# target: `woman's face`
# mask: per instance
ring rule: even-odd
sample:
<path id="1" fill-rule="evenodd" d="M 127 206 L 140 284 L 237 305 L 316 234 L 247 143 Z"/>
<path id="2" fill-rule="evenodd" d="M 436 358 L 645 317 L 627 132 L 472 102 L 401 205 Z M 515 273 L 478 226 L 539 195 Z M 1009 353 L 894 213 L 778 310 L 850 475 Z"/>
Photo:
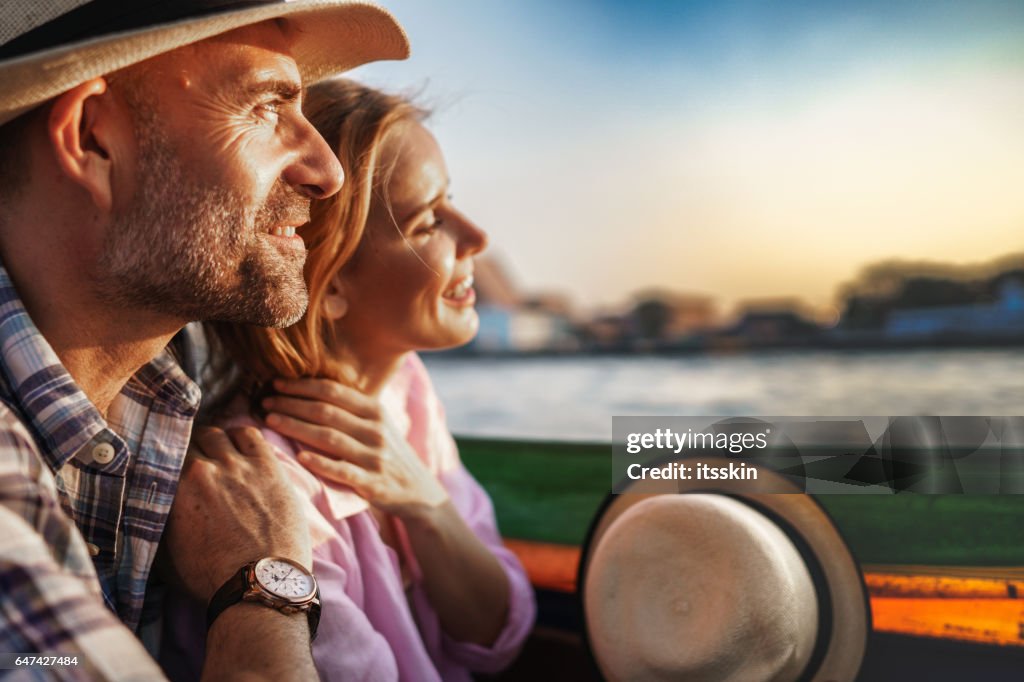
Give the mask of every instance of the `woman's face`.
<path id="1" fill-rule="evenodd" d="M 474 306 L 476 297 L 473 287 L 473 257 L 486 247 L 487 235 L 453 206 L 449 194 L 449 178 L 443 157 L 435 138 L 419 123 L 411 120 L 396 124 L 383 140 L 378 168 L 393 169 L 382 188 L 373 198 L 364 235 L 351 261 L 342 270 L 338 277 L 348 306 L 340 327 L 344 339 L 376 354 L 452 347 L 469 342 L 477 332 L 479 321 Z"/>

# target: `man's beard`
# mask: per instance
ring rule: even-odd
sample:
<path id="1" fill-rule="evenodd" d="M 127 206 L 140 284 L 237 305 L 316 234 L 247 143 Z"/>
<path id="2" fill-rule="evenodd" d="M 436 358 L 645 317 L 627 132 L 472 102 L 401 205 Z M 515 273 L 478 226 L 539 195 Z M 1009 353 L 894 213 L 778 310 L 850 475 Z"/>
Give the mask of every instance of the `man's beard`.
<path id="1" fill-rule="evenodd" d="M 309 298 L 303 277 L 304 249 L 277 250 L 266 236 L 274 227 L 299 224 L 308 221 L 309 201 L 279 180 L 261 207 L 231 187 L 202 186 L 186 169 L 159 127 L 152 121 L 139 121 L 136 126 L 139 143 L 138 186 L 130 207 L 112 219 L 100 254 L 96 279 L 98 290 L 110 303 L 142 308 L 184 320 L 214 320 L 280 328 L 296 322 L 305 311 Z"/>

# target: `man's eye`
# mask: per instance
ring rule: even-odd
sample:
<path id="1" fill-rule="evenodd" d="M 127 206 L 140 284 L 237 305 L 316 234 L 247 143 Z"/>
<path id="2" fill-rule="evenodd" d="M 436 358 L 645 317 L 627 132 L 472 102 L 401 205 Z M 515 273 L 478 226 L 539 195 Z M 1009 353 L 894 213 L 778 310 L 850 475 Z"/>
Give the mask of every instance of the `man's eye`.
<path id="1" fill-rule="evenodd" d="M 276 122 L 280 113 L 281 103 L 277 101 L 269 101 L 257 104 L 254 108 L 254 114 L 259 118 L 271 122 Z"/>

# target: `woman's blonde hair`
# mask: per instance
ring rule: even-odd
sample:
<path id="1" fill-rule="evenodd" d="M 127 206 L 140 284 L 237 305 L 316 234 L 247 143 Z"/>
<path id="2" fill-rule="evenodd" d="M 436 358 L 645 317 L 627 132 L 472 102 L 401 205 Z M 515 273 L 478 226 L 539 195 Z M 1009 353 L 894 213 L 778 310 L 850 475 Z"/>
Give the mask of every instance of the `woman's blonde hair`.
<path id="1" fill-rule="evenodd" d="M 428 113 L 403 97 L 388 94 L 343 78 L 318 83 L 307 90 L 303 107 L 305 115 L 339 157 L 345 176 L 341 190 L 330 198 L 312 201 L 310 222 L 298 229 L 306 245 L 305 279 L 309 294 L 308 310 L 301 320 L 289 328 L 278 329 L 211 321 L 204 325 L 212 354 L 207 372 L 215 409 L 240 391 L 253 394 L 272 378 L 322 377 L 350 383 L 343 366 L 332 350 L 335 341 L 333 321 L 323 315 L 322 303 L 333 278 L 353 255 L 363 235 L 373 197 L 387 181 L 389 170 L 378 167 L 382 144 L 386 135 L 397 123 L 408 120 L 422 121 Z"/>

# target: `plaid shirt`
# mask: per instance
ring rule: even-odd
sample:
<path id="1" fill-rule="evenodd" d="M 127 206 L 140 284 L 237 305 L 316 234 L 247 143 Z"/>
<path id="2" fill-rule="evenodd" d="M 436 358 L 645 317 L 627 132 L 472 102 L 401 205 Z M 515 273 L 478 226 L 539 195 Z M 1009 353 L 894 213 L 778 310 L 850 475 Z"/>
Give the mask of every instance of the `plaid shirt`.
<path id="1" fill-rule="evenodd" d="M 166 351 L 139 370 L 113 400 L 106 421 L 73 380 L 27 314 L 5 269 L 0 265 L 0 595 L 0 652 L 78 654 L 80 666 L 27 674 L 76 679 L 154 679 L 162 676 L 131 631 L 137 630 L 142 616 L 146 584 L 159 540 L 169 514 L 199 400 L 199 390 Z"/>

